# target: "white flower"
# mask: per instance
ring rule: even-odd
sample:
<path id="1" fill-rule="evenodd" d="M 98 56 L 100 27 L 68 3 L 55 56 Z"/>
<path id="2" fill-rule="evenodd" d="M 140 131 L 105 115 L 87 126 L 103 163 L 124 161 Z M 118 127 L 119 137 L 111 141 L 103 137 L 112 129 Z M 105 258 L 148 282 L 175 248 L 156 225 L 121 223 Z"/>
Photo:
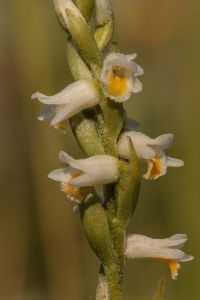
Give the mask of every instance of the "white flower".
<path id="1" fill-rule="evenodd" d="M 142 235 L 134 234 L 127 237 L 126 257 L 135 259 L 142 258 L 149 258 L 157 260 L 162 261 L 168 265 L 170 269 L 171 273 L 172 279 L 176 279 L 178 275 L 178 271 L 180 268 L 180 262 L 184 262 L 192 260 L 193 256 L 185 254 L 180 248 L 182 247 L 187 240 L 187 234 L 176 234 L 168 238 L 162 239 L 155 239 Z"/>
<path id="2" fill-rule="evenodd" d="M 137 76 L 143 75 L 143 69 L 133 61 L 137 55 L 135 54 L 130 55 L 126 55 L 119 53 L 109 53 L 105 59 L 103 65 L 103 70 L 101 75 L 101 79 L 103 84 L 103 88 L 105 95 L 117 102 L 122 102 L 128 99 L 131 93 L 136 93 L 141 91 L 143 87 L 142 88 L 142 83 L 138 80 Z"/>
<path id="3" fill-rule="evenodd" d="M 98 155 L 83 159 L 75 159 L 66 153 L 62 151 L 59 154 L 59 158 L 62 162 L 67 163 L 68 167 L 60 169 L 55 170 L 48 174 L 48 177 L 54 180 L 61 182 L 61 186 L 63 191 L 72 199 L 80 201 L 81 200 L 80 187 L 87 186 L 92 186 L 96 187 L 106 184 L 114 182 L 118 180 L 118 160 L 112 156 L 106 155 Z"/>
<path id="4" fill-rule="evenodd" d="M 98 104 L 99 100 L 99 95 L 96 87 L 94 81 L 84 80 L 79 80 L 69 85 L 60 92 L 52 96 L 48 96 L 39 92 L 34 93 L 30 99 L 37 99 L 41 102 L 49 106 L 38 115 L 39 120 L 51 119 L 51 125 L 55 127 L 59 127 L 59 123 L 71 117 L 85 109 L 92 107 L 97 104 Z"/>
<path id="5" fill-rule="evenodd" d="M 125 132 L 120 136 L 118 144 L 119 154 L 122 157 L 126 159 L 130 159 L 130 155 L 129 138 L 130 138 L 133 144 L 138 158 L 147 162 L 147 172 L 143 175 L 147 179 L 156 179 L 161 176 L 165 174 L 167 170 L 167 167 L 179 167 L 184 165 L 184 162 L 181 160 L 172 158 L 165 155 L 164 150 L 170 147 L 172 143 L 173 139 L 173 134 L 165 134 L 161 135 L 154 139 L 153 139 L 142 133 L 137 131 L 132 130 L 132 131 Z"/>

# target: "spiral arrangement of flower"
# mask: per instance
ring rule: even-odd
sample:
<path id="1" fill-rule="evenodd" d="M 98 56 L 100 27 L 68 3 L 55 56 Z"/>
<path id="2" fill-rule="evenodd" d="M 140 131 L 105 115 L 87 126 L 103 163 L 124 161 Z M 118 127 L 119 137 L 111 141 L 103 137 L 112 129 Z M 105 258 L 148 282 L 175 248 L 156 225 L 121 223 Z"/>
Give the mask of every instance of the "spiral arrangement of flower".
<path id="1" fill-rule="evenodd" d="M 138 200 L 141 179 L 140 168 L 140 161 L 145 162 L 147 166 L 146 173 L 142 176 L 146 179 L 156 179 L 165 174 L 168 167 L 180 167 L 184 165 L 182 160 L 165 156 L 165 150 L 171 146 L 173 139 L 173 134 L 163 134 L 153 139 L 138 130 L 139 125 L 136 121 L 128 119 L 122 102 L 129 100 L 132 94 L 142 91 L 143 87 L 141 81 L 137 78 L 143 75 L 143 70 L 135 61 L 137 54 L 122 54 L 116 44 L 112 42 L 113 24 L 113 17 L 112 8 L 109 0 L 54 0 L 54 6 L 59 21 L 67 36 L 67 56 L 69 68 L 75 81 L 53 96 L 48 96 L 39 92 L 33 94 L 31 99 L 37 99 L 46 105 L 38 117 L 39 120 L 50 120 L 50 124 L 55 128 L 65 133 L 68 122 L 86 158 L 76 159 L 61 150 L 58 157 L 67 166 L 48 173 L 49 178 L 60 182 L 61 189 L 71 201 L 75 202 L 75 208 L 80 215 L 87 238 L 91 247 L 100 261 L 99 278 L 96 296 L 96 300 L 122 300 L 122 287 L 124 276 L 125 258 L 148 258 L 157 259 L 168 264 L 173 279 L 177 279 L 180 262 L 190 261 L 193 257 L 186 254 L 180 249 L 187 240 L 186 234 L 176 234 L 166 239 L 155 239 L 137 234 L 127 235 L 127 225 L 135 210 Z"/>

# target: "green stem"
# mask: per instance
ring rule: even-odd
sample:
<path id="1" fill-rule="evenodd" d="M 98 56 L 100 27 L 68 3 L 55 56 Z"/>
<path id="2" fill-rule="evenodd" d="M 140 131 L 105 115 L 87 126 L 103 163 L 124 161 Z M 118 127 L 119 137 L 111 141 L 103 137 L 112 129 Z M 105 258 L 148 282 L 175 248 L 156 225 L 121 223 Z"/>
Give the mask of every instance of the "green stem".
<path id="1" fill-rule="evenodd" d="M 97 287 L 96 300 L 121 300 L 122 295 L 121 292 L 121 279 L 119 275 L 118 265 L 116 263 L 114 264 L 109 265 L 106 267 L 100 266 L 99 277 L 98 285 Z"/>
<path id="2" fill-rule="evenodd" d="M 103 98 L 100 103 L 101 108 L 102 110 L 104 123 L 102 127 L 102 138 L 104 146 L 105 152 L 107 154 L 117 157 L 117 140 L 121 131 L 123 127 L 124 119 L 124 113 L 122 105 L 111 100 L 106 98 Z"/>
<path id="3" fill-rule="evenodd" d="M 115 264 L 109 265 L 105 267 L 104 266 L 105 273 L 105 277 L 107 282 L 108 288 L 108 290 L 109 300 L 120 300 L 122 299 L 122 295 L 121 290 L 122 289 L 121 282 L 121 278 L 119 269 L 120 269 L 118 264 L 116 262 Z"/>
<path id="4" fill-rule="evenodd" d="M 121 226 L 119 221 L 117 217 L 117 205 L 116 201 L 114 197 L 115 193 L 114 191 L 114 187 L 112 185 L 106 187 L 106 199 L 105 207 L 107 215 L 108 221 L 109 226 L 114 246 L 114 248 L 117 254 L 116 261 L 116 266 L 117 266 L 115 270 L 118 274 L 118 287 L 121 296 L 121 293 L 122 288 L 124 273 L 125 264 L 124 251 L 124 247 L 125 231 L 123 227 Z M 111 268 L 113 269 L 113 265 Z"/>

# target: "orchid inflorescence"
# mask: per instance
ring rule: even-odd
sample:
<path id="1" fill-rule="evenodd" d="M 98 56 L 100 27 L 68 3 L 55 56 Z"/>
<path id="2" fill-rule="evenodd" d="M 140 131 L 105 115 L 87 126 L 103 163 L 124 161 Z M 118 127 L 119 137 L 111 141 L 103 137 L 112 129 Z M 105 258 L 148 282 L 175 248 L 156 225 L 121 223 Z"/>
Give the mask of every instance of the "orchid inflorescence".
<path id="1" fill-rule="evenodd" d="M 68 198 L 76 203 L 77 210 L 80 214 L 83 226 L 90 245 L 100 261 L 99 281 L 97 289 L 96 300 L 109 299 L 116 300 L 122 298 L 122 285 L 124 274 L 124 258 L 150 258 L 165 262 L 169 265 L 173 279 L 177 278 L 181 262 L 192 260 L 192 256 L 186 254 L 180 249 L 187 240 L 186 234 L 177 234 L 165 239 L 154 239 L 141 235 L 135 234 L 127 236 L 126 229 L 135 209 L 138 200 L 141 176 L 139 169 L 140 161 L 145 162 L 147 166 L 146 173 L 142 176 L 146 179 L 156 179 L 165 174 L 168 167 L 179 167 L 184 165 L 182 160 L 172 158 L 165 155 L 165 150 L 171 146 L 173 139 L 173 134 L 163 134 L 153 139 L 138 130 L 139 124 L 135 121 L 127 118 L 122 102 L 129 100 L 132 94 L 142 91 L 143 87 L 138 77 L 143 75 L 143 70 L 135 61 L 137 54 L 122 54 L 112 41 L 113 25 L 113 17 L 111 5 L 109 0 L 54 0 L 54 6 L 59 21 L 67 35 L 67 55 L 69 68 L 75 81 L 53 96 L 48 96 L 39 92 L 33 94 L 31 99 L 37 99 L 46 106 L 38 116 L 38 120 L 50 120 L 51 125 L 62 132 L 67 132 L 67 127 L 69 123 L 78 142 L 86 157 L 81 159 L 75 159 L 64 151 L 60 151 L 59 158 L 67 166 L 48 173 L 48 177 L 60 182 L 61 188 Z"/>

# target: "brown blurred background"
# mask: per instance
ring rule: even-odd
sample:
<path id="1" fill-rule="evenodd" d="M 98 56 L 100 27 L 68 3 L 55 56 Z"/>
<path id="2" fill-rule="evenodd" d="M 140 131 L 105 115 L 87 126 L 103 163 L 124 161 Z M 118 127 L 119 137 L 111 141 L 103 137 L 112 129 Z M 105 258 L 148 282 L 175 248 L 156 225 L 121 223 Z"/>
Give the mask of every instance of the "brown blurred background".
<path id="1" fill-rule="evenodd" d="M 37 90 L 52 95 L 72 81 L 66 64 L 65 35 L 58 24 L 53 9 L 52 1 L 43 0 L 25 1 L 0 0 L 0 134 L 1 138 L 0 157 L 0 300 L 72 300 L 94 299 L 97 277 L 98 263 L 87 243 L 77 214 L 72 213 L 72 205 L 59 190 L 58 184 L 49 180 L 46 176 L 48 172 L 60 166 L 56 155 L 61 148 L 79 158 L 80 152 L 71 134 L 63 135 L 51 129 L 48 123 L 42 123 L 36 120 L 36 116 L 43 106 L 30 100 L 30 95 Z M 115 17 L 115 37 L 124 53 L 139 53 L 137 61 L 146 70 L 142 80 L 145 90 L 131 99 L 126 105 L 129 116 L 141 121 L 141 130 L 152 137 L 165 133 L 171 132 L 175 134 L 175 142 L 167 154 L 185 160 L 185 167 L 180 169 L 170 169 L 166 176 L 154 182 L 143 181 L 139 204 L 134 217 L 129 227 L 129 231 L 157 237 L 169 236 L 175 233 L 184 232 L 188 234 L 189 240 L 184 249 L 195 256 L 195 260 L 189 263 L 183 264 L 178 281 L 172 281 L 167 267 L 156 262 L 144 261 L 128 262 L 127 267 L 124 300 L 150 300 L 159 277 L 166 276 L 167 282 L 167 300 L 200 300 L 199 278 L 200 274 L 200 243 L 199 236 L 200 216 L 199 162 L 200 148 L 198 119 L 200 119 L 199 91 L 200 49 L 200 3 L 196 0 L 117 0 L 113 2 Z"/>

